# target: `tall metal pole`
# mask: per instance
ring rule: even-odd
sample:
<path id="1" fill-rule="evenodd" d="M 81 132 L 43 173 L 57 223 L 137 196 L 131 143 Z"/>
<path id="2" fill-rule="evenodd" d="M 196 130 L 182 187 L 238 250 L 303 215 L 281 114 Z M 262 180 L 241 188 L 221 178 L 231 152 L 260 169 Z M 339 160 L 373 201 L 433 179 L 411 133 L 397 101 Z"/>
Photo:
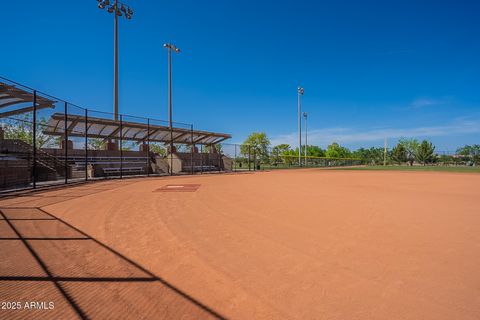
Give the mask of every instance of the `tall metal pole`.
<path id="1" fill-rule="evenodd" d="M 299 147 L 298 156 L 299 166 L 301 166 L 301 145 L 302 147 L 301 140 L 301 118 L 300 113 L 301 115 L 301 111 L 300 90 L 298 93 L 298 131 L 299 143 Z"/>
<path id="2" fill-rule="evenodd" d="M 171 50 L 168 50 L 168 103 L 169 107 L 168 111 L 169 123 L 169 127 L 172 128 L 172 67 Z"/>
<path id="3" fill-rule="evenodd" d="M 168 99 L 169 111 L 168 109 L 169 117 L 170 142 L 170 175 L 174 174 L 173 173 L 173 169 L 172 167 L 173 161 L 172 155 L 173 147 L 173 136 L 172 113 L 172 55 L 171 57 L 172 50 L 176 52 L 177 53 L 181 52 L 180 51 L 175 45 L 167 43 L 165 43 L 163 48 L 166 48 L 168 52 Z"/>
<path id="4" fill-rule="evenodd" d="M 118 16 L 116 12 L 118 9 L 118 0 L 115 0 L 115 4 L 114 5 L 115 9 L 114 16 L 114 118 L 116 122 L 118 119 L 119 108 L 118 107 Z"/>
<path id="5" fill-rule="evenodd" d="M 126 19 L 130 20 L 133 15 L 133 10 L 127 5 L 118 0 L 113 0 L 113 4 L 110 3 L 110 0 L 97 0 L 99 10 L 100 9 L 107 9 L 108 13 L 114 14 L 114 117 L 117 122 L 119 110 L 118 105 L 118 41 L 118 17 L 125 16 Z"/>
<path id="6" fill-rule="evenodd" d="M 173 167 L 172 169 L 173 161 L 173 155 L 172 157 L 173 149 L 173 136 L 172 115 L 172 72 L 171 55 L 171 51 L 169 48 L 168 53 L 168 103 L 169 107 L 168 112 L 169 121 L 170 139 L 170 150 L 169 154 L 170 158 L 170 175 L 174 174 L 173 173 Z"/>
<path id="7" fill-rule="evenodd" d="M 303 95 L 304 91 L 304 89 L 303 88 L 299 86 L 298 89 L 298 135 L 299 141 L 298 158 L 298 162 L 300 167 L 301 165 L 301 149 L 302 145 L 301 140 L 301 95 Z"/>
<path id="8" fill-rule="evenodd" d="M 168 103 L 169 107 L 168 112 L 169 121 L 170 139 L 170 173 L 172 176 L 173 172 L 172 164 L 173 140 L 173 136 L 172 115 L 172 66 L 171 51 L 169 48 L 168 53 Z"/>

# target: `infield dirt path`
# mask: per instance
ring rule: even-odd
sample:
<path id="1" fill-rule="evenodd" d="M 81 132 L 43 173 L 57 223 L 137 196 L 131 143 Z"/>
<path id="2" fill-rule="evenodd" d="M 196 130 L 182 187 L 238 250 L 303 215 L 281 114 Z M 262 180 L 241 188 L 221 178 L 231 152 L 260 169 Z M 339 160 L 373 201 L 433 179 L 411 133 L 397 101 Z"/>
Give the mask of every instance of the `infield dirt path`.
<path id="1" fill-rule="evenodd" d="M 92 318 L 201 319 L 221 317 L 239 319 L 480 319 L 480 174 L 311 170 L 291 170 L 244 174 L 142 179 L 101 182 L 0 201 L 0 246 L 5 254 L 0 263 L 0 299 L 56 301 L 56 309 L 48 311 L 35 311 L 35 316 L 58 318 L 88 317 Z M 200 184 L 193 192 L 156 192 L 161 186 L 178 184 Z M 30 316 L 32 311 L 8 312 L 9 319 Z"/>

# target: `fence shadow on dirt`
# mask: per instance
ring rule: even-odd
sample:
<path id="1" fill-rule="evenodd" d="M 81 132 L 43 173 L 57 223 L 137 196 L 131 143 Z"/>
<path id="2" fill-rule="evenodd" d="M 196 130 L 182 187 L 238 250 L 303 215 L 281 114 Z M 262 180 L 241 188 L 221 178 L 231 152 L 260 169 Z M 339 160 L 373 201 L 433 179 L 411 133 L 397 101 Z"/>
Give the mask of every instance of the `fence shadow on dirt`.
<path id="1" fill-rule="evenodd" d="M 89 194 L 87 188 L 73 191 L 61 190 L 22 196 L 15 199 L 7 199 L 10 203 L 0 200 L 0 247 L 5 256 L 0 263 L 0 300 L 24 302 L 39 301 L 44 303 L 40 309 L 38 305 L 32 309 L 20 304 L 20 310 L 7 310 L 4 315 L 10 319 L 39 317 L 46 318 L 68 318 L 91 319 L 122 318 L 152 319 L 179 318 L 225 319 L 225 317 L 181 290 L 105 244 L 45 210 L 40 205 L 53 204 Z M 111 189 L 113 186 L 105 185 L 92 188 L 94 192 Z"/>

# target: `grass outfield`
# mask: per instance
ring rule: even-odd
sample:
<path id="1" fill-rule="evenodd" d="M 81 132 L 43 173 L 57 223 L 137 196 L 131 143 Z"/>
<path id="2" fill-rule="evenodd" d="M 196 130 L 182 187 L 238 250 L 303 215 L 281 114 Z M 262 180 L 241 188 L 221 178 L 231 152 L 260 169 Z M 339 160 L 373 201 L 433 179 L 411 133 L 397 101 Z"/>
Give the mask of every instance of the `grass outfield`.
<path id="1" fill-rule="evenodd" d="M 460 167 L 438 166 L 412 166 L 414 167 L 408 166 L 364 166 L 362 167 L 335 168 L 335 170 L 374 170 L 403 171 L 427 171 L 450 172 L 457 172 L 476 173 L 480 173 L 480 166 L 472 167 Z"/>

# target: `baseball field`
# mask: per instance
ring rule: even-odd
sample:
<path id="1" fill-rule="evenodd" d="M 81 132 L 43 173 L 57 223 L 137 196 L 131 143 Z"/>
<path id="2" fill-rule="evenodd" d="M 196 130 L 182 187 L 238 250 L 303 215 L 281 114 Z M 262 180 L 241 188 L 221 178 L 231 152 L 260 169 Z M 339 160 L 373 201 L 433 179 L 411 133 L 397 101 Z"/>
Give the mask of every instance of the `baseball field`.
<path id="1" fill-rule="evenodd" d="M 101 181 L 0 199 L 0 302 L 0 319 L 205 319 L 216 318 L 239 319 L 446 319 L 478 319 L 480 314 L 480 174 L 473 173 L 298 169 L 267 172 Z"/>

